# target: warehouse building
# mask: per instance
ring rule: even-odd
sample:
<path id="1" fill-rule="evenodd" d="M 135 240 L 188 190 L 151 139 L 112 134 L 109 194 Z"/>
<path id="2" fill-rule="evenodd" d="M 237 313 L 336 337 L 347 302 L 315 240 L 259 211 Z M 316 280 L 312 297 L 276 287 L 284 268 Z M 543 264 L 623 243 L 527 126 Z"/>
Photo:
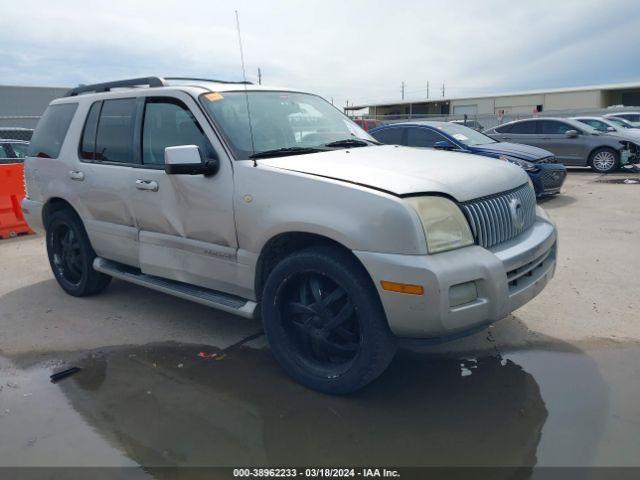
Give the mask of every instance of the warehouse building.
<path id="1" fill-rule="evenodd" d="M 366 105 L 349 105 L 346 109 L 347 113 L 364 113 L 367 108 L 370 116 L 397 115 L 401 116 L 422 115 L 503 115 L 528 114 L 551 111 L 598 109 L 621 105 L 628 106 L 640 106 L 640 83 L 625 83 L 623 84 L 614 84 L 535 91 L 461 98 L 441 98 Z"/>
<path id="2" fill-rule="evenodd" d="M 50 102 L 54 99 L 62 96 L 70 89 L 67 87 L 40 87 L 18 86 L 0 86 L 0 127 L 11 128 L 15 127 L 28 128 L 34 128 L 38 120 Z"/>

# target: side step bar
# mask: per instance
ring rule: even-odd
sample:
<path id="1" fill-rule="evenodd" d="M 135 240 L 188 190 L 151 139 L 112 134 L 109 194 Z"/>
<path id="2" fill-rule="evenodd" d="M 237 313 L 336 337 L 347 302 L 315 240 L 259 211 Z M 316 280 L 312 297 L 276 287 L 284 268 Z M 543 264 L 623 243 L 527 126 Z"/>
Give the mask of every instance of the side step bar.
<path id="1" fill-rule="evenodd" d="M 144 274 L 138 269 L 98 257 L 94 261 L 93 266 L 95 270 L 111 276 L 117 278 L 175 296 L 247 318 L 253 318 L 257 303 L 240 297 L 201 287 L 155 276 Z"/>

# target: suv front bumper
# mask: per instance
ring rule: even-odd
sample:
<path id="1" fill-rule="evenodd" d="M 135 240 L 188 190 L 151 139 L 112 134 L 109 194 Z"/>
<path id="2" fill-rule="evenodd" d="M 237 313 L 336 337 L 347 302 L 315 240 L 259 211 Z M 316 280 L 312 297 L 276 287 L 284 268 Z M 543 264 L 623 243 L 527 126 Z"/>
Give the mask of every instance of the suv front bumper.
<path id="1" fill-rule="evenodd" d="M 438 340 L 458 337 L 501 319 L 529 301 L 542 291 L 555 272 L 557 243 L 557 234 L 555 226 L 542 210 L 538 209 L 536 221 L 530 229 L 513 239 L 489 250 L 476 245 L 433 255 L 400 255 L 358 251 L 354 252 L 368 271 L 376 285 L 391 329 L 396 336 L 403 337 Z M 401 283 L 423 285 L 424 295 L 411 295 L 382 290 L 381 280 Z"/>

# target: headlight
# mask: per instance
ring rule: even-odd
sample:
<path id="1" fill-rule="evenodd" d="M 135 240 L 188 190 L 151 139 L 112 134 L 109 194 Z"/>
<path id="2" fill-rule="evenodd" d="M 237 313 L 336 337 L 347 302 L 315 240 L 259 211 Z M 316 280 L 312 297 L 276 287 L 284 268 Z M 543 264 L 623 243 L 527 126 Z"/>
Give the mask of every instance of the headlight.
<path id="1" fill-rule="evenodd" d="M 459 207 L 453 202 L 447 198 L 435 196 L 425 196 L 421 197 L 411 197 L 406 200 L 417 212 L 421 220 L 427 243 L 429 253 L 438 253 L 474 244 L 474 240 L 468 223 Z"/>
<path id="2" fill-rule="evenodd" d="M 533 163 L 520 159 L 504 155 L 499 157 L 500 160 L 506 161 L 519 166 L 526 171 L 537 171 L 538 169 Z"/>

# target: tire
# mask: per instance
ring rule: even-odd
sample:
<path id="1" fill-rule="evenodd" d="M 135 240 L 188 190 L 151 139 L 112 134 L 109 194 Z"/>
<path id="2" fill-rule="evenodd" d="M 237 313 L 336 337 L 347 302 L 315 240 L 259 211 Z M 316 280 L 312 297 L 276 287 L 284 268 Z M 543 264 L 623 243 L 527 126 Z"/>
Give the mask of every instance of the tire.
<path id="1" fill-rule="evenodd" d="M 96 255 L 91 245 L 83 225 L 76 213 L 69 209 L 65 209 L 53 213 L 48 221 L 46 231 L 46 244 L 49 261 L 55 277 L 59 284 L 68 294 L 79 297 L 95 294 L 103 290 L 109 284 L 111 277 L 94 270 L 92 265 Z"/>
<path id="2" fill-rule="evenodd" d="M 593 170 L 599 173 L 610 173 L 618 169 L 620 165 L 619 153 L 613 149 L 606 147 L 601 147 L 592 152 L 589 159 L 589 164 Z"/>
<path id="3" fill-rule="evenodd" d="M 317 247 L 296 252 L 279 263 L 268 276 L 263 292 L 261 310 L 265 334 L 275 358 L 291 377 L 306 387 L 328 394 L 347 394 L 362 388 L 380 375 L 390 363 L 396 351 L 397 339 L 390 330 L 377 292 L 367 272 L 349 253 L 334 247 Z"/>

